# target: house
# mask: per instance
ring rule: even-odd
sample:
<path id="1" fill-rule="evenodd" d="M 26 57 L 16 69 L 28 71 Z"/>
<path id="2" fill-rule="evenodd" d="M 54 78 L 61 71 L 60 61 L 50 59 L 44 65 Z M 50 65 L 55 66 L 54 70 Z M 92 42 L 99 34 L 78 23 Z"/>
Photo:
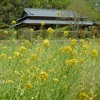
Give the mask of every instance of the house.
<path id="1" fill-rule="evenodd" d="M 45 27 L 51 27 L 55 28 L 58 25 L 62 27 L 63 26 L 67 25 L 71 25 L 78 24 L 78 25 L 83 27 L 92 26 L 93 24 L 94 23 L 90 21 L 86 21 L 87 19 L 86 17 L 82 16 L 79 15 L 79 13 L 78 15 L 76 11 L 66 10 L 61 10 L 45 9 L 39 9 L 29 8 L 25 8 L 23 12 L 22 13 L 21 17 L 17 20 L 17 24 L 14 25 L 14 27 L 18 29 L 21 28 L 26 27 L 30 27 L 36 29 L 36 30 L 40 28 L 41 26 L 41 22 L 44 22 L 45 23 Z"/>

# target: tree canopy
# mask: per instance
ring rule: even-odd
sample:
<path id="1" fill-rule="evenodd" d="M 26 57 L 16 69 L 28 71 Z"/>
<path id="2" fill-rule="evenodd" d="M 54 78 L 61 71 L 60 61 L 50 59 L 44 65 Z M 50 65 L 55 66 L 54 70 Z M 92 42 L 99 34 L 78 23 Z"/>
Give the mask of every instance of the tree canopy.
<path id="1" fill-rule="evenodd" d="M 19 18 L 20 17 L 23 10 L 23 9 L 27 7 L 28 8 L 43 8 L 58 9 L 64 9 L 68 8 L 69 5 L 74 3 L 76 0 L 72 1 L 74 0 L 3 0 L 1 1 L 0 2 L 0 24 L 5 23 L 9 25 L 10 25 L 12 20 L 15 20 Z M 98 3 L 95 5 L 99 5 L 100 2 L 95 2 L 98 0 L 91 0 L 93 1 L 89 0 L 87 1 L 87 0 L 83 0 L 86 1 L 86 4 L 88 3 L 89 4 L 92 9 L 93 10 L 97 13 L 96 14 L 95 20 L 99 20 L 100 22 L 100 14 L 99 16 L 100 10 L 100 6 L 95 6 L 94 3 Z M 80 5 L 79 5 L 76 7 L 80 6 L 80 7 L 84 5 L 82 4 Z M 86 7 L 83 8 L 86 9 Z"/>

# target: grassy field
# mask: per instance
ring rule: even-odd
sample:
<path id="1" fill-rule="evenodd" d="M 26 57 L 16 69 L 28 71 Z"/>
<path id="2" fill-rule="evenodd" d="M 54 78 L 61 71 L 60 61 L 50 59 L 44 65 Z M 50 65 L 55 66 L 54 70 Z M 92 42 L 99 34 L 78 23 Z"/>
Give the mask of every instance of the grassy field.
<path id="1" fill-rule="evenodd" d="M 100 100 L 100 43 L 99 41 L 95 42 L 91 40 L 89 43 L 89 41 L 81 40 L 77 41 L 74 39 L 70 39 L 67 41 L 51 41 L 47 39 L 46 39 L 42 41 L 34 40 L 36 41 L 30 43 L 28 40 L 19 41 L 15 40 L 9 41 L 1 41 L 0 46 L 0 100 Z"/>

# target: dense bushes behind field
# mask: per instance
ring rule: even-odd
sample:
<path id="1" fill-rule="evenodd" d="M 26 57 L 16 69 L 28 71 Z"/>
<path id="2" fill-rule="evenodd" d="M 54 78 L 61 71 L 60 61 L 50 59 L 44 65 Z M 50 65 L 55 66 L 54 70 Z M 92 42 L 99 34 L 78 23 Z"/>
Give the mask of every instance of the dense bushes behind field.
<path id="1" fill-rule="evenodd" d="M 83 30 L 79 31 L 68 31 L 67 30 L 68 34 L 66 37 L 64 35 L 64 31 L 66 31 L 66 30 L 59 29 L 55 29 L 53 33 L 51 35 L 46 31 L 48 30 L 36 30 L 30 31 L 32 30 L 28 28 L 25 28 L 17 30 L 12 29 L 8 29 L 2 30 L 4 29 L 0 30 L 0 39 L 5 39 L 16 38 L 17 39 L 24 38 L 29 40 L 37 37 L 38 36 L 42 37 L 43 38 L 48 38 L 48 37 L 53 39 L 57 38 L 61 38 L 63 37 L 67 38 L 65 37 L 69 38 L 90 38 L 95 37 L 99 38 L 100 36 L 100 32 L 95 30 L 87 31 Z"/>

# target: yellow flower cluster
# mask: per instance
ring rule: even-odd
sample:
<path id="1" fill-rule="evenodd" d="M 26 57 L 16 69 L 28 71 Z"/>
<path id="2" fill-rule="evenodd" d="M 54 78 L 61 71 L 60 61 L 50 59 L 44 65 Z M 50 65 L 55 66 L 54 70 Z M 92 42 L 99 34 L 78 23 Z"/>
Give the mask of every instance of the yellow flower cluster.
<path id="1" fill-rule="evenodd" d="M 74 59 L 69 59 L 71 60 L 66 60 L 66 62 L 65 63 L 69 66 L 73 66 L 77 65 L 78 60 Z"/>
<path id="2" fill-rule="evenodd" d="M 7 80 L 6 83 L 7 83 L 11 84 L 15 82 L 12 80 Z"/>
<path id="3" fill-rule="evenodd" d="M 47 39 L 46 38 L 43 42 L 43 44 L 45 47 L 49 47 L 50 45 L 50 41 Z"/>
<path id="4" fill-rule="evenodd" d="M 73 52 L 73 48 L 72 50 L 71 46 L 66 46 L 60 49 L 62 53 L 67 53 L 71 54 Z"/>
<path id="5" fill-rule="evenodd" d="M 14 20 L 13 19 L 12 24 L 16 24 L 16 21 Z"/>
<path id="6" fill-rule="evenodd" d="M 53 82 L 57 82 L 55 83 L 59 82 L 59 79 L 58 78 L 54 78 L 53 81 Z"/>
<path id="7" fill-rule="evenodd" d="M 23 45 L 31 45 L 30 41 L 29 40 L 25 40 L 22 44 Z"/>
<path id="8" fill-rule="evenodd" d="M 8 60 L 12 60 L 12 57 L 10 56 L 9 55 Z"/>
<path id="9" fill-rule="evenodd" d="M 64 31 L 64 36 L 68 37 L 66 36 L 68 36 L 68 31 Z"/>
<path id="10" fill-rule="evenodd" d="M 76 45 L 76 39 L 72 39 L 71 41 L 71 45 L 74 46 Z"/>
<path id="11" fill-rule="evenodd" d="M 36 55 L 34 54 L 33 55 L 32 53 L 31 58 L 33 61 L 36 57 Z"/>
<path id="12" fill-rule="evenodd" d="M 82 45 L 82 50 L 87 50 L 88 49 L 88 45 Z"/>
<path id="13" fill-rule="evenodd" d="M 14 57 L 18 57 L 18 59 L 21 55 L 21 53 L 19 52 L 14 52 Z"/>
<path id="14" fill-rule="evenodd" d="M 20 53 L 21 52 L 25 52 L 26 51 L 26 47 L 22 46 L 19 48 Z"/>
<path id="15" fill-rule="evenodd" d="M 89 96 L 87 92 L 83 91 L 79 94 L 79 100 L 89 100 Z"/>
<path id="16" fill-rule="evenodd" d="M 29 80 L 26 85 L 27 90 L 28 89 L 32 89 L 32 87 L 33 87 L 31 82 Z"/>
<path id="17" fill-rule="evenodd" d="M 53 30 L 50 26 L 47 30 L 47 33 L 53 34 L 54 32 L 54 28 Z"/>
<path id="18" fill-rule="evenodd" d="M 8 30 L 7 32 L 5 29 L 4 34 L 8 34 Z"/>
<path id="19" fill-rule="evenodd" d="M 48 75 L 45 71 L 41 71 L 43 72 L 40 72 L 39 77 L 39 79 L 46 80 L 48 79 Z"/>
<path id="20" fill-rule="evenodd" d="M 44 26 L 45 24 L 45 22 L 43 20 L 41 23 L 41 26 Z"/>
<path id="21" fill-rule="evenodd" d="M 98 56 L 98 51 L 96 50 L 92 50 L 91 53 L 91 57 L 93 57 L 94 58 Z"/>
<path id="22" fill-rule="evenodd" d="M 1 58 L 3 59 L 7 57 L 7 55 L 5 54 L 1 54 L 0 57 Z"/>
<path id="23" fill-rule="evenodd" d="M 7 46 L 6 45 L 1 48 L 6 49 L 7 49 Z"/>
<path id="24" fill-rule="evenodd" d="M 31 28 L 30 31 L 31 32 L 33 32 L 35 30 Z"/>
<path id="25" fill-rule="evenodd" d="M 59 16 L 61 13 L 62 12 L 58 11 L 55 13 Z"/>

